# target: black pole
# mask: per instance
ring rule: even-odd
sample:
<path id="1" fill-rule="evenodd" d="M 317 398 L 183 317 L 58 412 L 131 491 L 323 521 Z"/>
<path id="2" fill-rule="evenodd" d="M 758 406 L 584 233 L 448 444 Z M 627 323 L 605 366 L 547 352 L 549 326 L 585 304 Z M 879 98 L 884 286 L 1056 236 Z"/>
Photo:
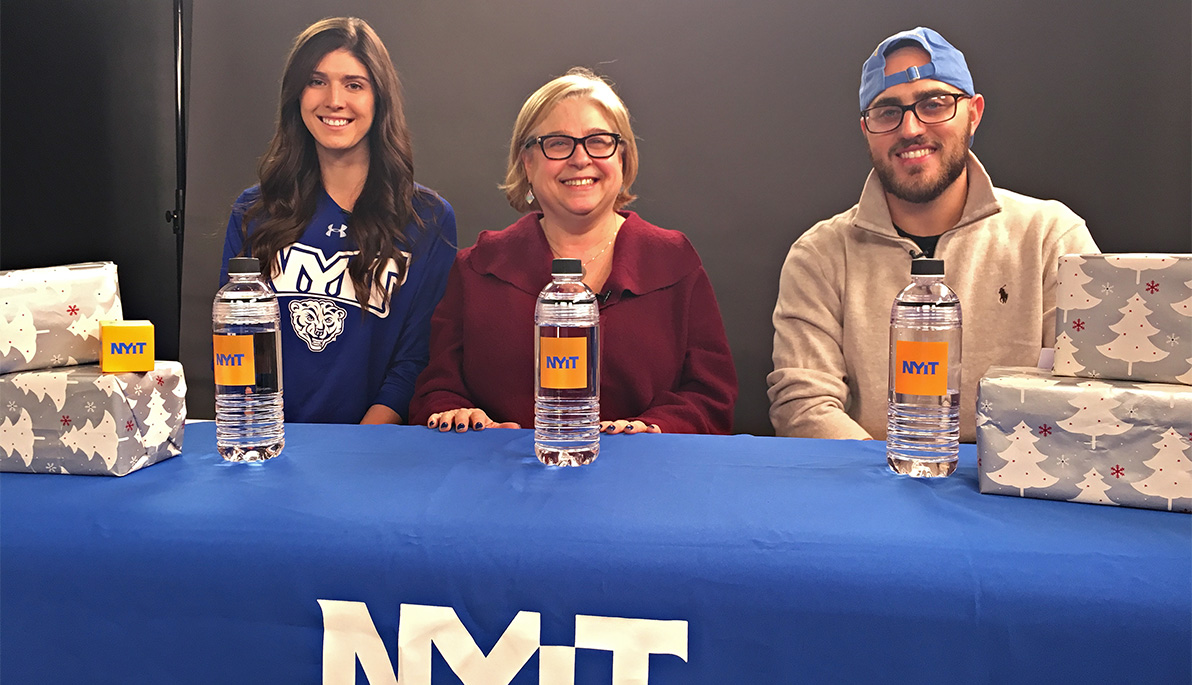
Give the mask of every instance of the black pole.
<path id="1" fill-rule="evenodd" d="M 172 224 L 176 240 L 176 283 L 177 309 L 180 335 L 182 300 L 182 284 L 184 241 L 184 216 L 187 156 L 187 135 L 185 102 L 184 59 L 184 13 L 183 0 L 174 0 L 174 34 L 176 105 L 175 113 L 176 135 L 176 177 L 175 206 L 173 210 L 166 213 L 166 221 Z"/>

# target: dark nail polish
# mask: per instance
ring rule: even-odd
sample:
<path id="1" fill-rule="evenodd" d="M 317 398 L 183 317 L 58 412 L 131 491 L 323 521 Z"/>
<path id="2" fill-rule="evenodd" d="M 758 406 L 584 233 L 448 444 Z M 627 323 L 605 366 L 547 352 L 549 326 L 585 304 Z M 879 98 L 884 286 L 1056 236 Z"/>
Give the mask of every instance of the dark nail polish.
<path id="1" fill-rule="evenodd" d="M 465 430 L 466 430 L 466 424 L 464 423 L 460 423 L 456 425 L 456 430 L 461 432 Z"/>
<path id="2" fill-rule="evenodd" d="M 483 429 L 483 423 L 481 422 L 477 422 L 473 425 L 475 430 L 479 430 Z"/>

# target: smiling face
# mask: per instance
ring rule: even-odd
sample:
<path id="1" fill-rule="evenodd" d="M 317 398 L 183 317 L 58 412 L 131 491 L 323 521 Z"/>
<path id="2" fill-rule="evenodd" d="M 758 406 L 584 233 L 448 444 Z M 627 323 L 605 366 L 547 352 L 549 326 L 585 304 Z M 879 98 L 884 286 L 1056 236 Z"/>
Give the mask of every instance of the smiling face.
<path id="1" fill-rule="evenodd" d="M 342 155 L 368 151 L 367 135 L 374 118 L 374 90 L 367 68 L 346 49 L 338 49 L 325 55 L 319 62 L 302 92 L 299 104 L 303 121 L 315 141 L 320 157 L 327 154 Z"/>
<path id="2" fill-rule="evenodd" d="M 620 146 L 614 155 L 606 159 L 592 159 L 582 145 L 577 145 L 572 156 L 564 160 L 551 160 L 546 158 L 539 146 L 535 145 L 522 153 L 522 163 L 535 195 L 546 219 L 556 225 L 594 224 L 610 216 L 623 182 L 623 150 Z M 587 98 L 569 98 L 558 102 L 533 132 L 533 137 L 555 134 L 561 134 L 579 138 L 595 133 L 618 132 L 599 106 Z"/>
<path id="3" fill-rule="evenodd" d="M 925 125 L 911 112 L 905 112 L 901 125 L 892 132 L 871 134 L 862 126 L 874 168 L 887 193 L 907 202 L 926 203 L 938 197 L 965 173 L 969 142 L 980 121 L 983 110 L 983 97 L 978 94 L 969 99 L 959 99 L 955 117 L 949 121 Z M 932 95 L 962 92 L 952 86 L 935 80 L 925 79 L 895 85 L 882 92 L 870 105 L 896 104 L 907 105 Z M 906 47 L 887 55 L 886 75 L 902 71 L 912 66 L 921 66 L 931 61 L 929 56 L 922 48 Z"/>

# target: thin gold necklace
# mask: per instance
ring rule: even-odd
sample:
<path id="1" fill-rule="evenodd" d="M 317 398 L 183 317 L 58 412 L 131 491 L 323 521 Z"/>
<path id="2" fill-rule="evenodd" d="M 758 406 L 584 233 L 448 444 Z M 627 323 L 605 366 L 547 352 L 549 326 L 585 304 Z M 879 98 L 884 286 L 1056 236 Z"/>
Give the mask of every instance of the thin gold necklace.
<path id="1" fill-rule="evenodd" d="M 605 242 L 601 250 L 591 257 L 580 262 L 585 274 L 587 266 L 598 258 L 607 251 L 609 247 L 613 244 L 619 232 L 620 225 L 613 232 L 609 239 Z M 548 244 L 551 248 L 553 254 L 557 257 L 563 256 L 551 241 L 547 236 Z M 544 229 L 544 237 L 547 235 Z"/>

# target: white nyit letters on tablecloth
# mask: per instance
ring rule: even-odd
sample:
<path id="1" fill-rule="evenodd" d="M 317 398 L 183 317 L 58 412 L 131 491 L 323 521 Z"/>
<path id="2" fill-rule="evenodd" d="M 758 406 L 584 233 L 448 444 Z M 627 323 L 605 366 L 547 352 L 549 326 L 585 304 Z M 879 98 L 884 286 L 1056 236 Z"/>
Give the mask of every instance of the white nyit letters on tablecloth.
<path id="1" fill-rule="evenodd" d="M 650 654 L 673 655 L 687 662 L 688 622 L 684 620 L 661 620 L 575 615 L 575 646 L 540 645 L 541 615 L 537 612 L 519 611 L 486 657 L 451 607 L 404 604 L 400 605 L 397 654 L 402 685 L 431 685 L 432 643 L 464 685 L 500 685 L 511 682 L 530 658 L 539 652 L 539 682 L 557 684 L 573 683 L 576 648 L 612 651 L 612 685 L 647 685 Z M 358 659 L 370 685 L 397 685 L 398 678 L 365 602 L 319 599 L 324 625 L 322 685 L 353 685 Z"/>

